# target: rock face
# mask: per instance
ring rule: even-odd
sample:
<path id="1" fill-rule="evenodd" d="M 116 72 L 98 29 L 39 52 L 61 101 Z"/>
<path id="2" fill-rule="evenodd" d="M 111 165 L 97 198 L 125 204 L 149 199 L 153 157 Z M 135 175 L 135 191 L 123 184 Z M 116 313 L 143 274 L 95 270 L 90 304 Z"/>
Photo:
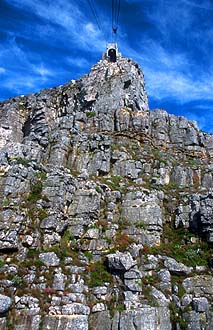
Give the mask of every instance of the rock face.
<path id="1" fill-rule="evenodd" d="M 89 74 L 76 81 L 35 94 L 13 98 L 0 104 L 0 293 L 0 329 L 45 330 L 89 330 L 165 330 L 178 329 L 209 330 L 213 328 L 212 296 L 213 280 L 212 274 L 213 262 L 212 252 L 213 234 L 213 181 L 212 174 L 213 136 L 198 130 L 195 122 L 169 114 L 163 110 L 149 110 L 143 74 L 137 63 L 123 57 L 118 62 L 112 63 L 102 60 L 92 68 Z"/>

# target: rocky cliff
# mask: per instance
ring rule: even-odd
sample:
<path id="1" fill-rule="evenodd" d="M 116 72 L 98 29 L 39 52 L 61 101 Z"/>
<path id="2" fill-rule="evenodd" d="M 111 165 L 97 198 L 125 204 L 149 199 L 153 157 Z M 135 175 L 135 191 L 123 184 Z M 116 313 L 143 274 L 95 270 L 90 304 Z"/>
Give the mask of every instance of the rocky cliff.
<path id="1" fill-rule="evenodd" d="M 200 131 L 195 122 L 169 114 L 163 110 L 149 110 L 142 70 L 131 60 L 122 58 L 114 64 L 103 60 L 93 67 L 90 73 L 79 80 L 35 94 L 13 98 L 0 104 L 0 198 L 1 202 L 0 229 L 0 329 L 31 330 L 167 330 L 176 329 L 213 330 L 213 279 L 212 275 L 213 211 L 212 174 L 213 136 Z"/>

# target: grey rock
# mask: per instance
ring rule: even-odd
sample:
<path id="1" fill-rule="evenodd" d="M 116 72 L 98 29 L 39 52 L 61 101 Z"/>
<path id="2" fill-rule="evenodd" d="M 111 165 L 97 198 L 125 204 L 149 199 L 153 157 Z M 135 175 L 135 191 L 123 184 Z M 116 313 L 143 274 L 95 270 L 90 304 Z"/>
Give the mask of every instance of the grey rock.
<path id="1" fill-rule="evenodd" d="M 97 215 L 99 214 L 100 206 L 100 197 L 98 193 L 94 190 L 86 190 L 81 189 L 76 192 L 73 203 L 70 206 L 68 211 L 70 215 L 75 216 L 81 216 L 85 214 Z"/>
<path id="2" fill-rule="evenodd" d="M 40 310 L 39 306 L 39 302 L 38 298 L 36 298 L 32 296 L 28 295 L 25 295 L 19 298 L 17 302 L 17 308 L 20 309 L 26 309 L 26 308 L 30 310 L 31 311 L 33 315 L 38 314 L 39 310 Z M 17 299 L 19 297 L 16 297 L 16 301 Z"/>
<path id="3" fill-rule="evenodd" d="M 154 192 L 148 194 L 144 191 L 133 191 L 135 192 L 130 192 L 126 194 L 122 202 L 122 211 L 121 216 L 130 224 L 132 224 L 139 228 L 142 228 L 141 234 L 140 243 L 148 245 L 154 245 L 160 243 L 160 235 L 162 231 L 162 212 L 160 206 L 160 201 L 157 196 Z"/>
<path id="4" fill-rule="evenodd" d="M 12 301 L 10 297 L 0 294 L 0 314 L 3 314 L 8 312 L 12 304 Z"/>
<path id="5" fill-rule="evenodd" d="M 159 258 L 157 256 L 151 255 L 147 255 L 147 263 L 143 265 L 144 270 L 152 270 L 157 268 L 159 263 Z"/>
<path id="6" fill-rule="evenodd" d="M 73 315 L 72 317 L 68 316 L 60 315 L 53 316 L 47 315 L 49 316 L 45 316 L 43 322 L 42 326 L 42 330 L 64 330 L 73 329 L 84 330 L 88 330 L 88 317 L 85 315 Z"/>
<path id="7" fill-rule="evenodd" d="M 213 294 L 213 279 L 211 275 L 195 275 L 197 276 L 187 278 L 184 280 L 183 281 L 183 286 L 186 292 L 186 293 L 198 295 L 203 296 L 212 296 Z"/>
<path id="8" fill-rule="evenodd" d="M 125 279 L 141 279 L 142 277 L 142 273 L 136 268 L 130 270 L 126 272 L 125 271 L 124 278 Z"/>
<path id="9" fill-rule="evenodd" d="M 209 194 L 195 194 L 189 197 L 186 201 L 186 205 L 181 205 L 177 208 L 175 221 L 176 227 L 184 226 L 186 228 L 190 228 L 194 232 L 205 235 L 210 243 L 212 242 L 212 227 L 213 219 L 212 215 L 213 201 L 213 196 L 210 192 Z"/>
<path id="10" fill-rule="evenodd" d="M 107 256 L 109 268 L 113 270 L 120 271 L 127 271 L 135 265 L 136 263 L 129 252 L 123 253 L 122 253 L 118 251 L 114 254 L 108 254 Z"/>
<path id="11" fill-rule="evenodd" d="M 32 236 L 30 235 L 26 235 L 25 237 L 24 235 L 24 240 L 22 242 L 23 245 L 28 247 L 32 246 L 34 240 Z"/>
<path id="12" fill-rule="evenodd" d="M 60 261 L 60 260 L 57 255 L 53 252 L 48 252 L 44 253 L 40 253 L 39 255 L 39 258 L 45 265 L 49 267 L 52 266 L 58 266 Z"/>
<path id="13" fill-rule="evenodd" d="M 106 295 L 108 290 L 109 289 L 105 286 L 100 286 L 96 287 L 93 287 L 91 290 L 91 292 L 95 295 L 99 295 L 97 296 L 102 295 Z"/>
<path id="14" fill-rule="evenodd" d="M 184 313 L 184 319 L 187 323 L 187 326 L 189 330 L 201 330 L 200 317 L 199 313 L 194 312 L 196 311 L 191 311 L 188 313 Z"/>
<path id="15" fill-rule="evenodd" d="M 90 309 L 89 307 L 84 305 L 84 304 L 74 302 L 74 303 L 67 304 L 63 306 L 62 307 L 62 314 L 65 315 L 71 315 L 75 314 L 82 315 L 89 315 L 90 313 Z"/>
<path id="16" fill-rule="evenodd" d="M 53 289 L 59 291 L 64 291 L 66 282 L 67 276 L 60 272 L 59 272 L 55 274 L 54 273 L 53 284 Z"/>
<path id="17" fill-rule="evenodd" d="M 186 306 L 190 304 L 191 304 L 193 297 L 193 295 L 191 294 L 186 294 L 182 297 L 181 302 L 182 306 Z"/>
<path id="18" fill-rule="evenodd" d="M 163 282 L 167 283 L 171 282 L 171 276 L 170 272 L 166 269 L 162 269 L 160 270 L 159 270 L 157 274 L 158 274 L 159 279 Z"/>
<path id="19" fill-rule="evenodd" d="M 70 292 L 79 293 L 83 293 L 85 289 L 85 287 L 83 283 L 76 283 L 72 284 L 69 284 L 68 288 L 72 291 Z"/>
<path id="20" fill-rule="evenodd" d="M 152 286 L 150 292 L 150 293 L 154 300 L 157 304 L 158 306 L 163 307 L 168 307 L 170 302 L 170 300 L 166 298 L 166 296 L 160 291 L 156 289 L 156 288 Z"/>
<path id="21" fill-rule="evenodd" d="M 40 315 L 36 315 L 33 311 L 27 310 L 21 310 L 23 311 L 18 311 L 15 315 L 14 322 L 17 330 L 39 330 L 40 323 L 41 319 L 41 317 Z"/>
<path id="22" fill-rule="evenodd" d="M 192 267 L 188 267 L 183 264 L 184 263 L 179 263 L 174 259 L 170 257 L 164 257 L 164 266 L 173 274 L 182 275 L 186 275 L 190 273 L 193 269 Z"/>
<path id="23" fill-rule="evenodd" d="M 124 281 L 125 287 L 126 285 L 127 290 L 131 290 L 133 292 L 140 292 L 142 291 L 142 287 L 141 282 L 140 280 L 130 279 L 125 279 Z"/>
<path id="24" fill-rule="evenodd" d="M 63 301 L 61 302 L 66 305 L 67 304 L 75 302 L 78 302 L 86 305 L 86 298 L 85 294 L 79 293 L 68 293 L 65 295 L 61 297 L 63 298 L 59 300 Z M 58 297 L 57 298 L 58 300 Z M 60 306 L 60 303 L 59 304 Z"/>
<path id="25" fill-rule="evenodd" d="M 106 310 L 106 305 L 105 307 L 104 303 L 98 303 L 92 307 L 92 311 L 93 313 L 97 312 L 101 312 Z"/>
<path id="26" fill-rule="evenodd" d="M 197 273 L 206 273 L 207 271 L 207 267 L 205 266 L 196 266 L 195 269 Z"/>
<path id="27" fill-rule="evenodd" d="M 89 228 L 85 235 L 85 238 L 96 239 L 100 238 L 99 237 L 99 229 L 95 228 L 91 228 L 90 230 Z"/>
<path id="28" fill-rule="evenodd" d="M 48 217 L 44 219 L 43 219 L 40 225 L 41 229 L 56 229 L 57 225 L 57 221 L 56 216 L 53 215 Z"/>
<path id="29" fill-rule="evenodd" d="M 171 330 L 170 317 L 169 310 L 165 307 L 153 308 L 155 307 L 146 307 L 148 308 L 143 308 L 133 311 L 125 311 L 121 313 L 120 322 L 120 330 L 155 330 L 158 328 L 161 330 Z"/>
<path id="30" fill-rule="evenodd" d="M 97 313 L 93 313 L 90 318 L 90 327 L 94 330 L 111 330 L 111 324 L 112 322 L 110 316 L 109 311 L 101 311 Z"/>
<path id="31" fill-rule="evenodd" d="M 125 309 L 129 311 L 130 310 L 137 309 L 142 307 L 142 305 L 140 301 L 140 292 L 138 291 L 124 291 L 124 303 Z"/>
<path id="32" fill-rule="evenodd" d="M 136 269 L 132 269 L 126 272 L 125 271 L 124 278 L 124 283 L 127 288 L 127 290 L 130 290 L 134 292 L 138 292 L 142 291 L 142 285 L 141 283 L 142 275 L 140 271 Z"/>
<path id="33" fill-rule="evenodd" d="M 172 171 L 170 179 L 171 179 L 171 183 L 175 184 L 181 187 L 190 186 L 188 185 L 193 185 L 193 170 L 189 168 L 185 168 L 180 166 L 176 166 Z"/>
<path id="34" fill-rule="evenodd" d="M 209 310 L 210 306 L 208 301 L 207 298 L 203 297 L 199 297 L 201 298 L 193 298 L 192 303 L 193 309 L 197 312 L 207 312 Z"/>

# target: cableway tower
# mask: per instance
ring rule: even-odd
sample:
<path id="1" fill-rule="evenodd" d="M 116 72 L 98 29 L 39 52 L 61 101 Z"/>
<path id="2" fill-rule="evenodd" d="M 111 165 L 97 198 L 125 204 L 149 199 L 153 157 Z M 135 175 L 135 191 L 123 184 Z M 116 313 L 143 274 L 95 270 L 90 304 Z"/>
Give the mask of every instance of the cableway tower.
<path id="1" fill-rule="evenodd" d="M 103 54 L 103 59 L 105 59 L 109 62 L 114 63 L 119 59 L 121 58 L 121 54 L 118 50 L 118 46 L 116 42 L 117 38 L 117 34 L 119 23 L 120 8 L 121 0 L 112 0 L 112 27 L 111 25 L 112 31 L 112 42 L 107 44 L 106 48 L 106 52 L 107 53 Z M 87 0 L 90 8 L 95 20 L 99 30 L 101 32 L 104 34 L 103 27 L 99 18 L 99 16 L 96 10 L 96 7 L 93 1 L 95 0 Z"/>
<path id="2" fill-rule="evenodd" d="M 108 43 L 106 49 L 106 53 L 104 54 L 104 58 L 108 60 L 108 61 L 114 63 L 112 62 L 116 62 L 119 59 L 121 58 L 121 54 L 118 50 L 118 48 L 117 43 Z"/>

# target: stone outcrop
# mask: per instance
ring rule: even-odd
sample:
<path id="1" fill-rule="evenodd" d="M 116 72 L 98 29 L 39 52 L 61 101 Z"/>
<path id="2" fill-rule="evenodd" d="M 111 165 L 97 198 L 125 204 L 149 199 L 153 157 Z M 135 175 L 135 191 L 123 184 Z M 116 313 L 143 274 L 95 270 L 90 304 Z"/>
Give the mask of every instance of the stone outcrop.
<path id="1" fill-rule="evenodd" d="M 13 98 L 0 103 L 0 294 L 0 329 L 50 330 L 165 330 L 178 329 L 209 330 L 213 328 L 212 296 L 213 280 L 212 274 L 213 262 L 212 252 L 213 234 L 212 160 L 213 152 L 213 136 L 199 130 L 195 122 L 169 114 L 163 110 L 149 110 L 143 73 L 138 64 L 129 59 L 121 58 L 115 64 L 102 60 L 93 67 L 89 74 L 76 81 L 35 94 Z"/>

